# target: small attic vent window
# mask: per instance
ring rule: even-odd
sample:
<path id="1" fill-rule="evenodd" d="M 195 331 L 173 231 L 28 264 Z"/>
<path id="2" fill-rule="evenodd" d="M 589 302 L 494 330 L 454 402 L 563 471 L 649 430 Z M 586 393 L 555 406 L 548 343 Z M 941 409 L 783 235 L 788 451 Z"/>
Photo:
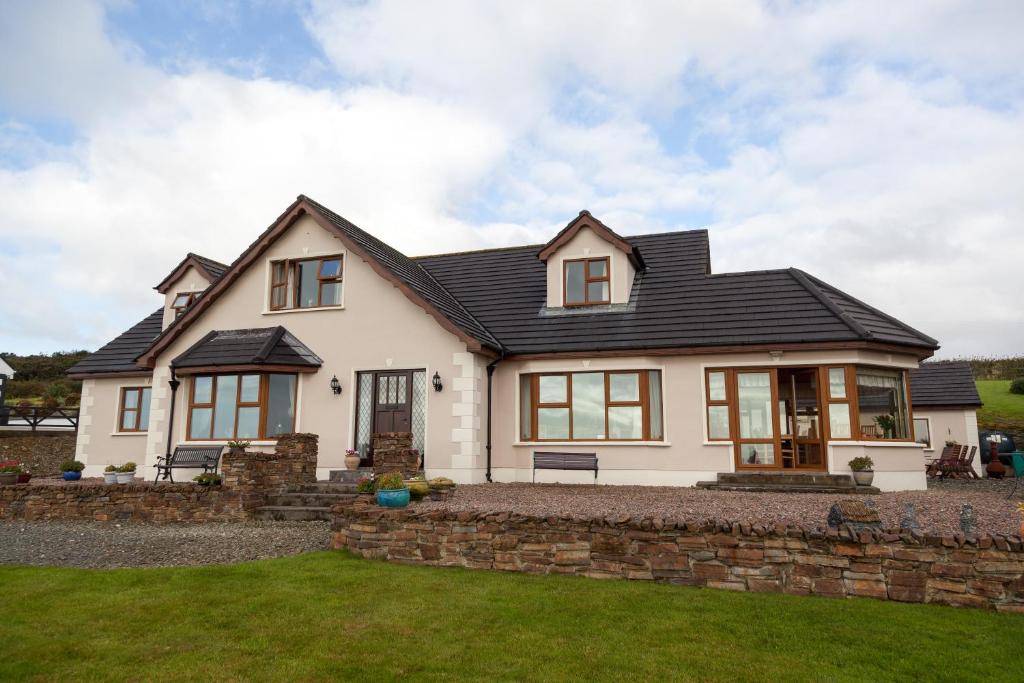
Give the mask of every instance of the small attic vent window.
<path id="1" fill-rule="evenodd" d="M 564 298 L 563 302 L 566 307 L 601 304 L 606 304 L 610 302 L 610 266 L 608 257 L 601 258 L 568 260 L 564 262 Z"/>
<path id="2" fill-rule="evenodd" d="M 186 293 L 179 293 L 176 295 L 171 307 L 175 313 L 175 318 L 180 317 L 185 311 L 195 300 L 198 294 L 194 292 L 188 292 Z"/>

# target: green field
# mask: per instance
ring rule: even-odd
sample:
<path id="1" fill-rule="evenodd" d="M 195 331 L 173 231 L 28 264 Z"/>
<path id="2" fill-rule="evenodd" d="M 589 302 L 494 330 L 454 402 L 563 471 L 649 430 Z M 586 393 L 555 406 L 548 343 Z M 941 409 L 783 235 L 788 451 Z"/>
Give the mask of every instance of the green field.
<path id="1" fill-rule="evenodd" d="M 1024 617 L 937 606 L 732 592 L 631 582 L 405 566 L 363 560 L 342 552 L 325 552 L 232 566 L 162 569 L 92 570 L 0 567 L 0 680 L 378 680 L 410 677 L 433 680 L 700 680 L 745 681 L 796 680 L 1019 680 L 1019 635 L 1024 632 Z"/>
<path id="2" fill-rule="evenodd" d="M 1024 395 L 1009 393 L 1010 382 L 1001 380 L 978 380 L 976 384 L 981 398 L 985 406 L 977 412 L 980 425 L 1017 425 L 1024 429 Z"/>

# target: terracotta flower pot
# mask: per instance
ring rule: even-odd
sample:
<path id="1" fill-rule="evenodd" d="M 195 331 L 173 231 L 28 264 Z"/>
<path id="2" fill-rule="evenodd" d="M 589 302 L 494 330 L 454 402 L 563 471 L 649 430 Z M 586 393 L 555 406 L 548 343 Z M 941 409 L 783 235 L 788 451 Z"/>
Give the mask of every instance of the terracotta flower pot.
<path id="1" fill-rule="evenodd" d="M 358 469 L 361 461 L 360 455 L 346 455 L 344 460 L 347 470 L 354 470 Z"/>

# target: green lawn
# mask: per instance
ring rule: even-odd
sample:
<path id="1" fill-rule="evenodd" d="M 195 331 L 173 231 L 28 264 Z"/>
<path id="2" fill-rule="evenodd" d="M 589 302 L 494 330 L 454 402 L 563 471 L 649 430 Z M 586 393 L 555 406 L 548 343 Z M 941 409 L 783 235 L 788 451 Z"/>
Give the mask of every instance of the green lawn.
<path id="1" fill-rule="evenodd" d="M 363 560 L 342 552 L 326 552 L 240 565 L 173 569 L 85 570 L 0 567 L 0 680 L 299 680 L 420 678 L 456 680 L 637 679 L 761 681 L 774 680 L 1011 680 L 1019 675 L 1019 635 L 1024 632 L 1024 617 L 927 605 L 739 593 L 632 582 L 404 566 Z"/>
<path id="2" fill-rule="evenodd" d="M 1016 424 L 1024 428 L 1024 395 L 1012 394 L 1009 391 L 1010 382 L 1001 380 L 978 380 L 976 384 L 981 398 L 985 406 L 978 411 L 978 419 L 980 424 Z"/>

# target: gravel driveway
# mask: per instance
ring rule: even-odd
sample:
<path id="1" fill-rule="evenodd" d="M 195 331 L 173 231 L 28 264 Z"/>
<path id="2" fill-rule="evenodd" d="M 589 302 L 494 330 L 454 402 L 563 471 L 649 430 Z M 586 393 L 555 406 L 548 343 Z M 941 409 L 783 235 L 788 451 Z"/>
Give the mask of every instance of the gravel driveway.
<path id="1" fill-rule="evenodd" d="M 327 549 L 329 545 L 329 522 L 272 522 L 173 524 L 156 525 L 137 523 L 117 524 L 106 522 L 42 521 L 0 521 L 0 564 L 68 566 L 94 568 L 174 566 L 235 563 Z"/>
<path id="2" fill-rule="evenodd" d="M 625 514 L 632 516 L 653 516 L 692 521 L 712 519 L 745 522 L 770 523 L 780 522 L 810 527 L 825 526 L 828 512 L 835 501 L 852 497 L 838 494 L 732 492 L 670 487 L 560 485 L 554 484 L 483 484 L 459 486 L 447 501 L 421 503 L 421 509 L 443 509 L 453 511 L 509 511 L 540 516 L 559 515 L 601 516 Z M 978 482 L 954 481 L 933 484 L 931 490 L 896 492 L 856 498 L 874 501 L 885 527 L 897 527 L 906 503 L 913 503 L 921 530 L 943 533 L 960 532 L 959 516 L 962 503 L 969 503 L 974 507 L 979 532 L 1018 534 L 1022 520 L 1015 506 L 1023 499 L 1006 500 L 1013 481 L 982 481 Z"/>

